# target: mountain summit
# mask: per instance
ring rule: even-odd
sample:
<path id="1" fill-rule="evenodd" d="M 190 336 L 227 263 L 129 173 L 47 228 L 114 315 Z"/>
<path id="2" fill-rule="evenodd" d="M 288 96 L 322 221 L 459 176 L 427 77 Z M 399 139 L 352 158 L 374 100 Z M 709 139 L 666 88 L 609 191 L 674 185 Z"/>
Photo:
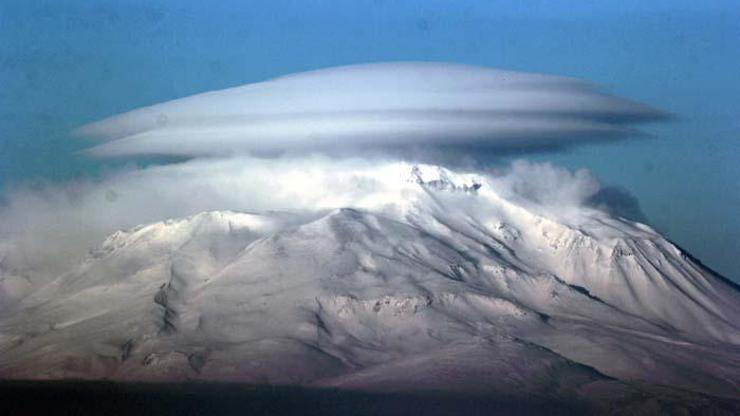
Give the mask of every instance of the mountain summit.
<path id="1" fill-rule="evenodd" d="M 318 210 L 286 209 L 255 212 L 211 211 L 113 233 L 78 266 L 30 292 L 0 322 L 0 378 L 64 379 L 73 378 L 137 381 L 176 381 L 193 380 L 283 384 L 377 391 L 460 391 L 516 397 L 564 398 L 589 402 L 638 401 L 649 397 L 701 406 L 716 400 L 737 401 L 740 376 L 740 291 L 647 226 L 567 198 L 568 189 L 506 180 L 492 174 L 460 174 L 437 166 L 390 163 L 358 170 L 323 173 L 322 188 L 315 188 L 315 173 L 291 174 L 291 188 L 312 194 Z"/>

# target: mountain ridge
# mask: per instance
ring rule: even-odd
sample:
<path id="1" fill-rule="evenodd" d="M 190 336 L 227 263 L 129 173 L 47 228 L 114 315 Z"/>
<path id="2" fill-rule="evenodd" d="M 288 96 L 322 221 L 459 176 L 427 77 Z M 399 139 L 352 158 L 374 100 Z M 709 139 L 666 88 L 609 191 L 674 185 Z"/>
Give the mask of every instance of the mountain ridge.
<path id="1" fill-rule="evenodd" d="M 732 318 L 740 315 L 740 293 L 649 227 L 583 206 L 551 212 L 500 192 L 500 186 L 484 175 L 459 175 L 441 168 L 403 164 L 384 177 L 382 167 L 353 179 L 367 187 L 368 176 L 388 186 L 365 189 L 359 206 L 321 210 L 313 214 L 296 213 L 212 211 L 115 232 L 77 267 L 20 300 L 20 313 L 0 320 L 0 378 L 69 378 L 166 381 L 192 380 L 311 385 L 373 390 L 382 387 L 460 391 L 480 383 L 481 389 L 500 394 L 542 394 L 551 387 L 563 397 L 579 397 L 591 382 L 607 383 L 609 391 L 626 392 L 644 383 L 736 399 L 740 377 L 740 331 Z"/>

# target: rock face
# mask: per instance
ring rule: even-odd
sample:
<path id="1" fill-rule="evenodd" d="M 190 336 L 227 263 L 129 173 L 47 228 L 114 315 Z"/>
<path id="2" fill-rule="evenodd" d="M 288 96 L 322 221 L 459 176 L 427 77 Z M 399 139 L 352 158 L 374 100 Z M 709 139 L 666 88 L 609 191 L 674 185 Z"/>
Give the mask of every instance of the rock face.
<path id="1" fill-rule="evenodd" d="M 399 175 L 378 175 L 375 180 L 396 182 L 367 190 L 363 204 L 311 214 L 206 212 L 182 219 L 160 222 L 113 234 L 78 267 L 34 291 L 15 306 L 15 312 L 0 321 L 0 377 L 51 379 L 64 378 L 164 381 L 204 380 L 303 385 L 381 391 L 419 390 L 479 392 L 512 397 L 544 397 L 596 401 L 659 396 L 669 400 L 709 404 L 709 396 L 740 399 L 740 290 L 710 271 L 647 226 L 584 207 L 555 211 L 500 194 L 485 176 L 463 175 L 432 166 L 399 166 Z"/>

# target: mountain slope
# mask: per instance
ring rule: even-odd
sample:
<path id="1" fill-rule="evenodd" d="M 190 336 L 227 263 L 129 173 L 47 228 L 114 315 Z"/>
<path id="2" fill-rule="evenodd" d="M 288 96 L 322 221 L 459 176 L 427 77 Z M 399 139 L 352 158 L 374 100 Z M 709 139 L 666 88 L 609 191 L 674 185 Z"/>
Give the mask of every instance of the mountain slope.
<path id="1" fill-rule="evenodd" d="M 699 398 L 704 394 L 740 399 L 740 291 L 718 278 L 650 228 L 586 206 L 548 206 L 504 190 L 492 176 L 459 174 L 438 167 L 397 164 L 352 174 L 358 196 L 345 208 L 318 210 L 312 213 L 265 212 L 257 215 L 219 210 L 114 233 L 80 265 L 20 301 L 14 314 L 0 321 L 0 376 L 4 378 L 108 378 L 118 380 L 203 380 L 308 385 L 387 391 L 430 390 L 490 392 L 513 397 L 581 398 L 586 397 L 642 397 L 656 385 L 669 386 L 672 395 Z M 334 190 L 322 189 L 328 199 Z"/>

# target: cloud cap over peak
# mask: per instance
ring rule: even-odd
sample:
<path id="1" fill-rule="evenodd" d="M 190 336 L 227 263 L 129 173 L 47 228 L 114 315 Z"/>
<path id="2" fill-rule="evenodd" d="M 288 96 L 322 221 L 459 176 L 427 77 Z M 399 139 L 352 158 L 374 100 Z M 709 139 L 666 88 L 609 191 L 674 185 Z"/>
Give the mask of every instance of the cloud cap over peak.
<path id="1" fill-rule="evenodd" d="M 258 83 L 195 95 L 135 110 L 81 127 L 76 133 L 104 141 L 88 151 L 98 157 L 165 155 L 193 157 L 298 150 L 315 150 L 375 147 L 386 148 L 416 146 L 478 145 L 495 148 L 568 146 L 584 140 L 600 140 L 633 133 L 626 123 L 664 119 L 663 113 L 648 106 L 600 92 L 590 84 L 570 78 L 446 63 L 416 62 L 395 62 L 345 66 L 293 74 Z"/>

